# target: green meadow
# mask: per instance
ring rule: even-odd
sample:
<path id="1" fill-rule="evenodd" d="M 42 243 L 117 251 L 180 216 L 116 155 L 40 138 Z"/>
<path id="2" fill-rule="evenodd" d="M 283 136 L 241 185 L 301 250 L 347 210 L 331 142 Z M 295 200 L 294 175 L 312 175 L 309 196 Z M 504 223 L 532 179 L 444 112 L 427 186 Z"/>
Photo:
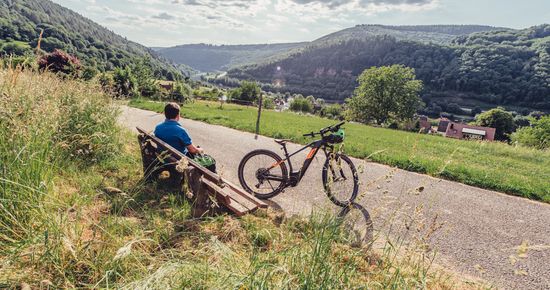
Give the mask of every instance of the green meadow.
<path id="1" fill-rule="evenodd" d="M 375 127 L 353 123 L 345 124 L 346 133 L 345 150 L 349 155 L 359 158 L 367 158 L 372 161 L 398 167 L 407 170 L 426 174 L 475 186 L 546 202 L 550 202 L 550 152 L 515 146 L 497 142 L 482 142 L 458 140 L 431 135 L 427 135 Z M 186 118 L 224 126 L 248 132 L 254 132 L 257 114 L 256 108 L 226 104 L 221 109 L 219 103 L 199 101 L 182 106 L 182 115 Z M 280 112 L 263 110 L 260 130 L 262 135 L 277 138 L 288 138 L 302 145 L 311 139 L 301 136 L 305 133 L 318 130 L 337 121 L 306 115 L 301 115 L 289 112 Z M 132 100 L 129 105 L 135 107 L 159 112 L 163 111 L 163 103 L 141 100 Z"/>

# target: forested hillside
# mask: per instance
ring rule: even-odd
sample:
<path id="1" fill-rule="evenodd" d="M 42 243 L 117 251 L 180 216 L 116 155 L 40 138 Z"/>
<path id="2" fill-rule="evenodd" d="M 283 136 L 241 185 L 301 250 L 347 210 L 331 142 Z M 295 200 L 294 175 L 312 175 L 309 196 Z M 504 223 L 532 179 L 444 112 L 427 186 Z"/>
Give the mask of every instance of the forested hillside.
<path id="1" fill-rule="evenodd" d="M 137 58 L 151 57 L 151 64 L 158 75 L 162 75 L 171 79 L 177 71 L 170 63 L 148 48 L 126 39 L 112 32 L 90 20 L 70 10 L 48 0 L 1 0 L 0 5 L 0 55 L 7 54 L 23 55 L 37 46 L 41 30 L 44 30 L 40 48 L 45 51 L 50 52 L 57 48 L 77 56 L 85 64 L 95 66 L 100 70 L 111 70 L 116 67 L 122 67 L 129 64 Z"/>
<path id="2" fill-rule="evenodd" d="M 246 64 L 251 64 L 301 46 L 306 43 L 287 43 L 285 44 L 268 44 L 246 45 L 221 45 L 195 44 L 183 45 L 167 48 L 155 48 L 156 51 L 172 61 L 179 64 L 185 64 L 199 71 L 206 72 L 212 72 L 226 70 L 235 66 Z"/>
<path id="3" fill-rule="evenodd" d="M 272 44 L 228 45 L 191 44 L 165 48 L 154 47 L 153 49 L 172 61 L 179 64 L 185 64 L 199 71 L 206 72 L 224 71 L 236 67 L 249 64 L 262 63 L 282 59 L 303 49 L 308 45 L 315 45 L 335 43 L 345 40 L 358 39 L 384 35 L 390 35 L 402 40 L 411 40 L 423 42 L 450 43 L 458 35 L 465 35 L 471 33 L 499 29 L 490 26 L 468 25 L 429 25 L 407 26 L 361 25 L 339 31 L 325 36 L 312 42 Z"/>
<path id="4" fill-rule="evenodd" d="M 401 64 L 414 68 L 419 79 L 423 80 L 425 85 L 424 98 L 428 106 L 437 106 L 452 100 L 465 105 L 474 104 L 510 105 L 546 109 L 550 109 L 550 25 L 542 25 L 522 30 L 503 29 L 456 36 L 447 44 L 422 41 L 414 41 L 387 35 L 375 35 L 371 37 L 348 37 L 338 41 L 317 41 L 278 60 L 251 65 L 231 70 L 228 76 L 240 79 L 253 79 L 273 85 L 272 89 L 277 89 L 336 100 L 342 100 L 351 95 L 356 85 L 355 79 L 364 69 L 374 66 Z"/>
<path id="5" fill-rule="evenodd" d="M 392 36 L 399 40 L 409 40 L 427 43 L 435 43 L 446 44 L 451 43 L 456 36 L 463 35 L 467 35 L 472 33 L 496 30 L 506 30 L 506 28 L 497 28 L 489 26 L 471 25 L 422 25 L 400 26 L 374 25 L 357 25 L 357 26 L 345 29 L 325 36 L 314 41 L 312 44 L 317 45 L 324 43 L 332 43 L 357 39 L 361 40 L 376 36 Z"/>

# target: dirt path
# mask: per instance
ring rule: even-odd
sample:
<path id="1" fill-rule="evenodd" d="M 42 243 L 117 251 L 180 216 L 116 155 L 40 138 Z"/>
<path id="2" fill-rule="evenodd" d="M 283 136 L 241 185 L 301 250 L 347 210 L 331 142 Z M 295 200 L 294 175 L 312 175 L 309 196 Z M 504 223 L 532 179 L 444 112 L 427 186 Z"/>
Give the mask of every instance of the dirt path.
<path id="1" fill-rule="evenodd" d="M 429 246 L 438 251 L 437 262 L 467 275 L 478 277 L 507 289 L 550 289 L 550 205 L 524 199 L 413 173 L 374 163 L 367 163 L 358 159 L 352 159 L 357 166 L 364 164 L 364 171 L 360 175 L 361 186 L 360 191 L 365 193 L 358 202 L 371 213 L 375 229 L 385 231 L 396 228 L 387 225 L 402 225 L 413 219 L 417 221 L 413 227 L 424 226 L 417 234 L 422 235 L 434 228 L 440 228 L 427 239 Z M 265 148 L 281 154 L 279 146 L 270 138 L 260 137 L 256 141 L 253 134 L 190 120 L 183 120 L 184 127 L 188 129 L 194 143 L 199 145 L 217 159 L 222 175 L 238 184 L 237 167 L 242 157 L 252 149 Z M 307 214 L 316 209 L 323 209 L 330 205 L 322 189 L 321 173 L 324 157 L 317 157 L 299 187 L 288 189 L 272 200 L 290 214 Z M 161 115 L 148 111 L 122 106 L 121 124 L 131 129 L 139 126 L 149 130 L 164 119 Z M 296 144 L 291 144 L 289 149 L 300 148 Z"/>

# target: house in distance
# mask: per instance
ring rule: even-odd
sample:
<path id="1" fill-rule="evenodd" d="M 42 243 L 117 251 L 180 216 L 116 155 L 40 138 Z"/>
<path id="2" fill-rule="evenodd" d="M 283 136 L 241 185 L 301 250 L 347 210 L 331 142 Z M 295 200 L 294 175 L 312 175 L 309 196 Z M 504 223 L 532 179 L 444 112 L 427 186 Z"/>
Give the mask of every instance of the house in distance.
<path id="1" fill-rule="evenodd" d="M 465 124 L 452 122 L 447 119 L 441 119 L 438 127 L 438 131 L 442 132 L 445 127 L 444 136 L 451 138 L 473 140 L 483 140 L 494 141 L 496 129 L 488 127 L 476 126 Z"/>

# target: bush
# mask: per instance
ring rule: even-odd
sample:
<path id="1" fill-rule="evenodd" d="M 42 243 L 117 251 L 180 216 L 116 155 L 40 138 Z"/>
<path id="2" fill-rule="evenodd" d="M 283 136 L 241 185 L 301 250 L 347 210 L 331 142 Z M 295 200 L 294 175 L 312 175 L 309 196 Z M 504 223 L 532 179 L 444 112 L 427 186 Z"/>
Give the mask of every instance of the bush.
<path id="1" fill-rule="evenodd" d="M 242 81 L 240 87 L 240 95 L 237 99 L 243 100 L 246 101 L 253 102 L 257 100 L 261 93 L 261 90 L 259 86 L 256 82 L 246 81 Z"/>
<path id="2" fill-rule="evenodd" d="M 116 68 L 113 73 L 113 84 L 114 92 L 117 96 L 122 97 L 135 97 L 139 96 L 138 88 L 138 84 L 137 80 L 132 72 L 131 68 L 127 67 L 123 68 Z"/>
<path id="3" fill-rule="evenodd" d="M 546 149 L 550 148 L 550 116 L 544 116 L 539 119 L 531 118 L 531 127 L 525 127 L 521 128 L 511 136 L 512 141 L 523 145 L 532 147 L 540 149 Z"/>
<path id="4" fill-rule="evenodd" d="M 192 90 L 190 86 L 187 84 L 179 81 L 174 84 L 174 90 L 171 97 L 172 99 L 177 101 L 181 103 L 188 102 L 192 100 Z"/>
<path id="5" fill-rule="evenodd" d="M 39 68 L 42 70 L 47 70 L 52 72 L 61 74 L 64 76 L 77 76 L 81 68 L 82 67 L 78 58 L 58 49 L 56 49 L 51 53 L 49 53 L 42 56 L 38 61 Z"/>
<path id="6" fill-rule="evenodd" d="M 446 109 L 447 112 L 461 115 L 465 113 L 464 112 L 460 106 L 456 103 L 449 103 Z"/>
<path id="7" fill-rule="evenodd" d="M 324 117 L 332 119 L 340 119 L 342 118 L 343 110 L 342 106 L 338 104 L 333 104 L 331 105 L 325 106 L 321 111 L 321 116 Z"/>
<path id="8" fill-rule="evenodd" d="M 530 126 L 530 119 L 531 118 L 520 115 L 518 115 L 514 117 L 514 123 L 517 129 L 518 128 Z"/>
<path id="9" fill-rule="evenodd" d="M 241 94 L 241 90 L 240 88 L 236 88 L 229 91 L 228 98 L 229 100 L 233 100 L 240 99 Z"/>
<path id="10" fill-rule="evenodd" d="M 87 80 L 92 80 L 99 72 L 95 67 L 91 66 L 86 66 L 83 71 L 82 74 L 82 79 Z"/>
<path id="11" fill-rule="evenodd" d="M 290 110 L 293 111 L 297 112 L 310 113 L 313 111 L 313 107 L 312 103 L 308 100 L 302 97 L 297 97 L 291 101 L 290 106 Z"/>
<path id="12" fill-rule="evenodd" d="M 0 68 L 7 67 L 12 68 L 10 69 L 15 69 L 18 67 L 24 69 L 32 69 L 30 68 L 37 69 L 36 58 L 28 56 L 16 56 L 18 57 L 11 56 L 13 57 L 5 58 L 0 58 Z"/>
<path id="13" fill-rule="evenodd" d="M 502 107 L 498 107 L 482 113 L 477 115 L 476 118 L 475 125 L 489 127 L 496 129 L 495 138 L 502 141 L 509 139 L 509 135 L 514 131 L 515 127 L 513 114 L 504 110 Z"/>
<path id="14" fill-rule="evenodd" d="M 264 97 L 262 100 L 262 107 L 265 109 L 275 109 L 275 103 L 274 98 L 270 97 Z"/>
<path id="15" fill-rule="evenodd" d="M 11 55 L 18 56 L 22 56 L 30 50 L 28 47 L 22 46 L 16 43 L 15 43 L 10 42 L 3 45 L 0 44 L 0 55 L 6 55 L 10 56 Z"/>

